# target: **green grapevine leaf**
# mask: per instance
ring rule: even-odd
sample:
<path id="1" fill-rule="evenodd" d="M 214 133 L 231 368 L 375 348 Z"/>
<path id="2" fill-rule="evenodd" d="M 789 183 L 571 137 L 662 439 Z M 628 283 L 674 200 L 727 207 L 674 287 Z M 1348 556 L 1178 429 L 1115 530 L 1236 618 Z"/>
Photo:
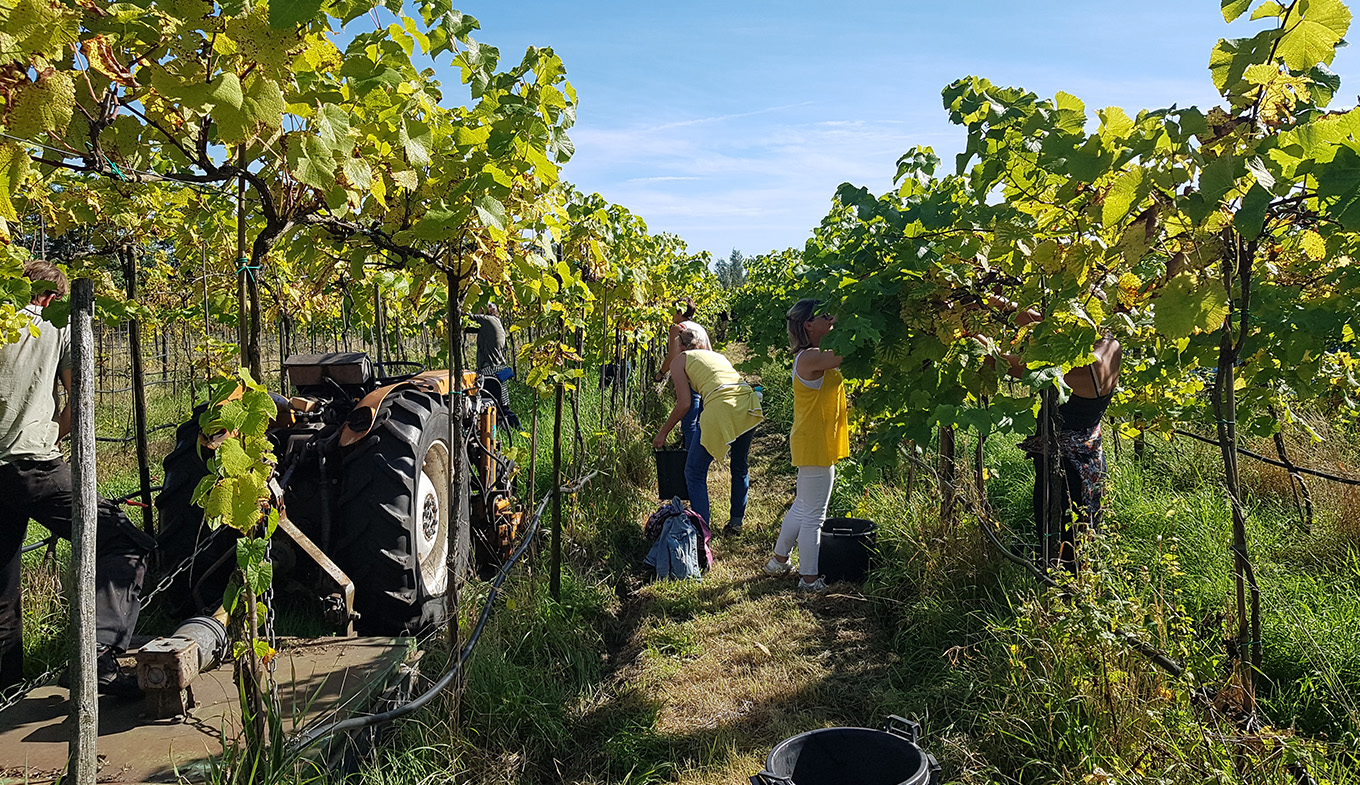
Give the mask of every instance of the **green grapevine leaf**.
<path id="1" fill-rule="evenodd" d="M 207 96 L 210 102 L 219 106 L 226 106 L 240 111 L 244 100 L 244 95 L 240 81 L 236 74 L 228 72 L 220 75 L 209 87 Z"/>
<path id="2" fill-rule="evenodd" d="M 75 88 L 73 80 L 69 72 L 49 68 L 39 73 L 36 83 L 23 81 L 13 93 L 6 121 L 6 130 L 10 135 L 35 140 L 47 132 L 62 136 L 70 123 L 75 104 Z"/>
<path id="3" fill-rule="evenodd" d="M 1125 139 L 1131 134 L 1135 127 L 1133 121 L 1121 107 L 1109 107 L 1096 112 L 1101 121 L 1101 127 L 1098 133 L 1104 138 L 1121 140 Z"/>
<path id="4" fill-rule="evenodd" d="M 226 478 L 219 481 L 212 489 L 204 506 L 205 517 L 214 528 L 230 517 L 236 482 L 234 478 Z"/>
<path id="5" fill-rule="evenodd" d="M 1107 226 L 1114 226 L 1123 221 L 1133 207 L 1141 202 L 1148 194 L 1148 185 L 1145 181 L 1142 167 L 1133 167 L 1119 174 L 1106 193 L 1102 209 L 1102 222 Z"/>
<path id="6" fill-rule="evenodd" d="M 243 570 L 248 569 L 251 564 L 258 564 L 264 561 L 268 544 L 266 539 L 255 537 L 240 537 L 236 543 L 236 565 Z"/>
<path id="7" fill-rule="evenodd" d="M 354 148 L 354 142 L 350 135 L 350 116 L 342 107 L 332 104 L 325 104 L 318 112 L 314 121 L 315 131 L 318 139 L 326 149 L 337 155 L 348 156 Z"/>
<path id="8" fill-rule="evenodd" d="M 258 391 L 249 391 L 242 397 L 248 412 L 239 430 L 244 437 L 253 437 L 257 440 L 264 435 L 270 422 L 277 414 L 277 408 L 268 394 Z"/>
<path id="9" fill-rule="evenodd" d="M 191 496 L 191 503 L 201 507 L 205 506 L 205 502 L 212 490 L 218 478 L 216 475 L 210 474 L 200 479 Z"/>
<path id="10" fill-rule="evenodd" d="M 267 591 L 273 579 L 273 566 L 269 561 L 249 562 L 243 569 L 246 586 L 258 596 Z"/>
<path id="11" fill-rule="evenodd" d="M 1243 199 L 1240 206 L 1234 216 L 1234 224 L 1245 239 L 1254 240 L 1261 234 L 1271 199 L 1270 193 L 1258 183 L 1251 188 Z"/>
<path id="12" fill-rule="evenodd" d="M 244 587 L 234 574 L 224 591 L 223 605 L 228 614 L 234 615 L 244 590 Z"/>
<path id="13" fill-rule="evenodd" d="M 320 13 L 323 4 L 322 0 L 270 0 L 268 7 L 268 21 L 270 26 L 277 29 L 291 29 L 301 24 L 305 24 L 317 18 Z"/>
<path id="14" fill-rule="evenodd" d="M 16 144 L 9 142 L 0 143 L 0 218 L 10 221 L 18 221 L 18 216 L 11 201 L 11 195 L 22 192 L 23 184 L 27 175 L 29 158 L 26 152 Z"/>
<path id="15" fill-rule="evenodd" d="M 1249 9 L 1254 0 L 1222 0 L 1221 5 L 1222 13 L 1225 21 L 1229 23 L 1234 21 Z"/>
<path id="16" fill-rule="evenodd" d="M 1252 13 L 1250 20 L 1254 21 L 1265 18 L 1277 18 L 1282 17 L 1287 10 L 1274 0 L 1267 0 Z"/>
<path id="17" fill-rule="evenodd" d="M 1154 320 L 1157 331 L 1168 338 L 1187 338 L 1197 331 L 1217 329 L 1228 313 L 1228 305 L 1221 286 L 1212 281 L 1201 282 L 1191 273 L 1183 273 L 1173 278 L 1161 291 L 1156 301 Z"/>
<path id="18" fill-rule="evenodd" d="M 247 455 L 239 439 L 233 438 L 228 438 L 220 446 L 217 451 L 217 456 L 228 477 L 239 477 L 247 473 L 254 464 L 253 460 Z"/>
<path id="19" fill-rule="evenodd" d="M 398 144 L 405 150 L 409 163 L 418 166 L 424 166 L 430 164 L 430 150 L 433 139 L 430 127 L 426 124 L 416 120 L 403 119 L 398 136 Z"/>
<path id="20" fill-rule="evenodd" d="M 264 75 L 270 78 L 282 80 L 289 78 L 293 55 L 303 47 L 303 40 L 294 27 L 273 27 L 269 20 L 270 8 L 263 3 L 258 3 L 249 13 L 234 15 L 225 23 L 226 33 L 236 46 L 240 55 L 246 62 L 256 64 Z"/>
<path id="21" fill-rule="evenodd" d="M 1071 134 L 1079 134 L 1084 131 L 1086 120 L 1084 103 L 1077 97 L 1065 92 L 1059 91 L 1055 96 L 1055 105 L 1057 109 L 1055 125 L 1058 130 Z"/>
<path id="22" fill-rule="evenodd" d="M 1269 59 L 1272 46 L 1281 33 L 1276 29 L 1268 29 L 1251 38 L 1233 39 L 1221 39 L 1211 52 L 1209 68 L 1215 86 L 1223 96 L 1231 97 L 1241 95 L 1241 81 L 1246 68 L 1252 65 L 1265 62 Z"/>
<path id="23" fill-rule="evenodd" d="M 477 201 L 476 212 L 484 225 L 502 230 L 506 229 L 508 221 L 504 206 L 501 202 L 489 196 L 485 196 Z"/>
<path id="24" fill-rule="evenodd" d="M 288 134 L 286 144 L 288 167 L 294 177 L 301 183 L 323 190 L 331 187 L 334 183 L 335 161 L 331 152 L 319 137 L 308 134 Z"/>
<path id="25" fill-rule="evenodd" d="M 1296 22 L 1291 21 L 1279 42 L 1277 54 L 1289 69 L 1296 71 L 1305 71 L 1319 64 L 1330 65 L 1335 55 L 1335 51 L 1347 32 L 1352 17 L 1351 13 L 1342 0 L 1301 0 L 1296 3 L 1296 11 L 1302 18 Z"/>
<path id="26" fill-rule="evenodd" d="M 224 402 L 219 411 L 219 416 L 225 431 L 240 431 L 248 412 L 243 402 L 238 399 Z"/>
<path id="27" fill-rule="evenodd" d="M 1336 220 L 1348 231 L 1360 231 L 1360 157 L 1352 145 L 1346 144 L 1337 148 L 1335 156 L 1330 165 L 1317 175 L 1318 194 L 1326 203 L 1326 214 Z"/>

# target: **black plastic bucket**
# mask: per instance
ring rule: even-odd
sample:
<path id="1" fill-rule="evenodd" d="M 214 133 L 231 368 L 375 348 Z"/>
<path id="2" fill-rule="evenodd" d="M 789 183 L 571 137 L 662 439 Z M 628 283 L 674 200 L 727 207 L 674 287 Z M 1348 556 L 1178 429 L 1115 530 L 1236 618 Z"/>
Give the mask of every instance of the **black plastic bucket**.
<path id="1" fill-rule="evenodd" d="M 918 746 L 920 725 L 895 715 L 888 718 L 883 730 L 853 727 L 837 727 L 806 732 L 780 742 L 768 756 L 764 771 L 750 778 L 752 785 L 931 785 L 939 780 L 939 764 Z"/>
<path id="2" fill-rule="evenodd" d="M 667 500 L 677 497 L 682 500 L 689 501 L 689 496 L 684 474 L 684 469 L 689 451 L 685 449 L 666 449 L 664 450 L 654 450 L 657 471 L 658 499 Z"/>
<path id="3" fill-rule="evenodd" d="M 876 538 L 876 524 L 871 520 L 852 518 L 829 518 L 823 523 L 819 554 L 819 571 L 829 583 L 839 581 L 863 582 L 867 573 Z"/>

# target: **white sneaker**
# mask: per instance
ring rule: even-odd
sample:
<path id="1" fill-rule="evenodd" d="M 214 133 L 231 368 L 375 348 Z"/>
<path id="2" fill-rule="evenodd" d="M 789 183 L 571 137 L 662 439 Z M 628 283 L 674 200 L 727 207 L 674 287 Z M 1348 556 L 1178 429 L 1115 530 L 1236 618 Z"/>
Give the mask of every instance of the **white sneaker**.
<path id="1" fill-rule="evenodd" d="M 810 583 L 800 578 L 797 583 L 797 587 L 799 591 L 816 593 L 825 591 L 827 587 L 825 580 L 819 576 L 815 581 Z"/>
<path id="2" fill-rule="evenodd" d="M 772 556 L 764 567 L 765 572 L 770 575 L 781 575 L 789 573 L 793 566 L 791 559 L 782 562 Z"/>

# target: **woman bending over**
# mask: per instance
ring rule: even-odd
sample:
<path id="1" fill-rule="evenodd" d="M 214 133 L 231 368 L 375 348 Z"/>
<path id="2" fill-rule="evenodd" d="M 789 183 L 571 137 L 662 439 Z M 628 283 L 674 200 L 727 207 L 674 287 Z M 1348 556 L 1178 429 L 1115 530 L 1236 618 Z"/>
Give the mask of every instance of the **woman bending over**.
<path id="1" fill-rule="evenodd" d="M 676 391 L 676 404 L 654 440 L 654 446 L 660 450 L 671 431 L 692 409 L 692 395 L 702 401 L 702 407 L 689 448 L 685 469 L 686 484 L 692 508 L 713 528 L 707 482 L 707 472 L 714 459 L 731 453 L 731 489 L 730 518 L 723 531 L 732 535 L 741 531 L 749 490 L 749 451 L 755 428 L 763 419 L 759 401 L 752 389 L 721 353 L 699 347 L 700 338 L 695 331 L 685 328 L 678 336 L 681 351 L 671 364 L 670 370 Z"/>
<path id="2" fill-rule="evenodd" d="M 689 330 L 694 333 L 693 346 L 690 348 L 708 350 L 713 348 L 708 334 L 704 327 L 693 320 L 696 310 L 692 297 L 687 296 L 676 301 L 667 339 L 667 354 L 660 368 L 654 378 L 655 382 L 663 382 L 666 372 L 671 371 L 677 356 L 686 349 L 681 346 L 680 335 L 682 331 Z M 692 443 L 696 430 L 696 425 L 702 409 L 702 401 L 698 394 L 691 388 L 690 407 L 681 423 L 682 445 L 688 449 L 693 449 Z"/>

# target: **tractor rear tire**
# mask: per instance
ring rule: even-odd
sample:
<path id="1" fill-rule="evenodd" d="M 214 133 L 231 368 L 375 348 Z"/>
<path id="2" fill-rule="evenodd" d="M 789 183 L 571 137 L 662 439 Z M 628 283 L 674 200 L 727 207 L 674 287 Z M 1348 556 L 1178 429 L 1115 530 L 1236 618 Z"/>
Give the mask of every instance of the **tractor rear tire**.
<path id="1" fill-rule="evenodd" d="M 355 584 L 356 631 L 364 635 L 413 635 L 445 621 L 450 576 L 461 582 L 466 576 L 470 549 L 466 473 L 461 489 L 457 526 L 450 526 L 449 499 L 454 457 L 465 457 L 465 450 L 450 452 L 448 404 L 439 396 L 413 389 L 393 393 L 383 401 L 370 434 L 344 457 L 338 507 L 340 531 L 333 558 Z M 450 575 L 447 553 L 455 540 L 459 562 Z"/>
<path id="2" fill-rule="evenodd" d="M 157 602 L 178 620 L 213 610 L 219 605 L 235 564 L 220 568 L 201 586 L 197 586 L 201 602 L 195 598 L 194 590 L 206 572 L 234 547 L 235 538 L 232 532 L 212 531 L 205 525 L 203 509 L 192 503 L 192 496 L 200 480 L 210 473 L 199 447 L 200 428 L 198 418 L 204 407 L 198 407 L 190 420 L 179 426 L 176 433 L 176 445 L 163 461 L 164 477 L 163 489 L 155 501 L 159 514 L 157 558 L 158 566 L 152 581 L 148 581 L 148 591 L 168 574 L 180 568 L 208 537 L 214 539 L 195 560 L 193 566 L 178 574 L 173 582 L 157 596 Z"/>

